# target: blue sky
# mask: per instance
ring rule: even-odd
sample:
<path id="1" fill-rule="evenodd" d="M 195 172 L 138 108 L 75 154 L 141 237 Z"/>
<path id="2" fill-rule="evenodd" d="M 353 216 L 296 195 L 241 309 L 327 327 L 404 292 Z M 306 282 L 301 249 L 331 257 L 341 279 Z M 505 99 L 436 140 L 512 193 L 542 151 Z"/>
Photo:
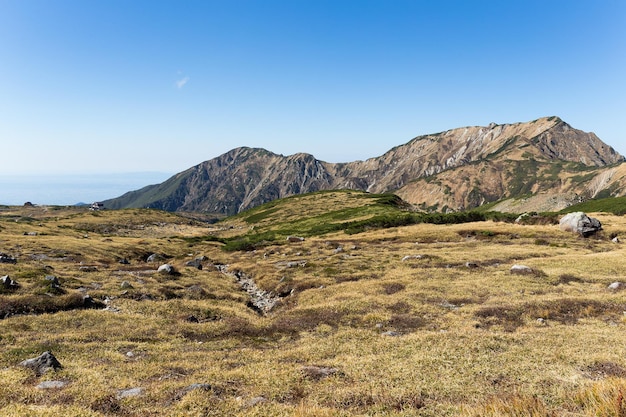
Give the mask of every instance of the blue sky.
<path id="1" fill-rule="evenodd" d="M 374 157 L 416 136 L 462 126 L 526 121 L 557 114 L 575 128 L 593 132 L 623 155 L 626 151 L 626 2 L 620 0 L 428 1 L 378 0 L 203 1 L 57 0 L 0 0 L 0 175 L 159 171 L 176 173 L 239 146 L 262 147 L 282 155 L 306 151 L 325 161 L 338 162 Z"/>

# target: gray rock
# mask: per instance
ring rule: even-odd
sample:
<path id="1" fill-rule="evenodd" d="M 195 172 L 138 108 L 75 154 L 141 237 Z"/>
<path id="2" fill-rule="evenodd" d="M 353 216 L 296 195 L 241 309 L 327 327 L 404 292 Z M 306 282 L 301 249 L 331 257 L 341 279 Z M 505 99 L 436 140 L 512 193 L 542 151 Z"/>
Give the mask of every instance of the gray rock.
<path id="1" fill-rule="evenodd" d="M 398 332 L 394 331 L 387 331 L 382 333 L 383 336 L 396 337 L 402 335 Z"/>
<path id="2" fill-rule="evenodd" d="M 51 286 L 55 287 L 59 287 L 60 285 L 60 283 L 57 277 L 53 275 L 46 275 L 44 278 L 45 281 L 47 281 L 51 282 Z"/>
<path id="3" fill-rule="evenodd" d="M 35 358 L 28 359 L 20 363 L 19 365 L 33 370 L 37 375 L 41 375 L 50 370 L 55 370 L 63 368 L 61 364 L 51 352 L 47 351 Z"/>
<path id="4" fill-rule="evenodd" d="M 120 285 L 121 288 L 124 289 L 130 289 L 134 287 L 127 281 L 123 281 Z"/>
<path id="5" fill-rule="evenodd" d="M 617 236 L 613 238 L 612 241 L 614 243 L 620 243 L 620 241 L 619 236 L 618 238 Z"/>
<path id="6" fill-rule="evenodd" d="M 188 386 L 183 389 L 183 393 L 185 394 L 195 390 L 208 391 L 212 389 L 212 385 L 205 383 L 195 383 Z"/>
<path id="7" fill-rule="evenodd" d="M 122 390 L 118 390 L 116 397 L 118 400 L 121 399 L 125 398 L 138 396 L 142 394 L 144 390 L 144 389 L 140 387 L 136 387 L 134 388 L 126 389 Z"/>
<path id="8" fill-rule="evenodd" d="M 200 258 L 196 258 L 196 259 L 186 262 L 185 266 L 195 268 L 199 270 L 202 270 L 203 268 L 202 261 Z"/>
<path id="9" fill-rule="evenodd" d="M 582 236 L 586 237 L 590 236 L 603 229 L 602 228 L 600 221 L 594 218 L 590 218 L 584 212 L 573 212 L 565 215 L 560 221 L 559 226 L 561 230 L 568 232 L 577 233 Z"/>
<path id="10" fill-rule="evenodd" d="M 38 389 L 59 389 L 65 387 L 68 383 L 64 381 L 53 380 L 49 381 L 43 381 L 35 387 Z"/>
<path id="11" fill-rule="evenodd" d="M 623 286 L 624 285 L 620 282 L 612 282 L 608 287 L 608 289 L 613 290 L 613 291 L 621 289 Z"/>
<path id="12" fill-rule="evenodd" d="M 172 265 L 168 264 L 162 264 L 157 270 L 157 272 L 164 274 L 171 275 L 175 275 L 177 271 L 175 269 Z"/>
<path id="13" fill-rule="evenodd" d="M 129 259 L 123 258 L 118 261 L 118 263 L 119 263 L 123 265 L 129 265 L 130 263 Z"/>
<path id="14" fill-rule="evenodd" d="M 472 269 L 477 268 L 479 267 L 478 263 L 474 262 L 466 262 L 465 265 L 468 268 Z"/>
<path id="15" fill-rule="evenodd" d="M 510 273 L 514 274 L 523 275 L 532 274 L 534 273 L 533 269 L 525 265 L 514 264 L 510 269 Z"/>
<path id="16" fill-rule="evenodd" d="M 154 253 L 147 257 L 146 262 L 147 262 L 151 263 L 156 262 L 162 259 L 164 259 L 158 254 Z"/>
<path id="17" fill-rule="evenodd" d="M 303 237 L 295 236 L 288 236 L 286 239 L 287 241 L 292 243 L 301 242 L 305 240 Z"/>

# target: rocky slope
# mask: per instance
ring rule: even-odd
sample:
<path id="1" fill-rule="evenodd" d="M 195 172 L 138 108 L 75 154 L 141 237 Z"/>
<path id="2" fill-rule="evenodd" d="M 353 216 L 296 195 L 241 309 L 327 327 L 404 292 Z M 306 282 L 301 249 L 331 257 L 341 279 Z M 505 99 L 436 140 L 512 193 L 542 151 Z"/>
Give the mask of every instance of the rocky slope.
<path id="1" fill-rule="evenodd" d="M 458 128 L 435 134 L 420 136 L 392 149 L 380 157 L 347 163 L 326 163 L 304 153 L 287 156 L 278 155 L 262 149 L 238 148 L 180 173 L 161 184 L 149 186 L 105 202 L 108 208 L 147 207 L 175 211 L 199 211 L 211 213 L 232 214 L 274 199 L 313 191 L 344 188 L 364 190 L 377 193 L 393 191 L 412 204 L 435 210 L 456 210 L 470 208 L 489 202 L 510 198 L 528 197 L 547 193 L 566 196 L 557 200 L 567 205 L 605 192 L 620 196 L 624 188 L 622 170 L 615 166 L 625 159 L 593 134 L 574 129 L 556 116 L 523 123 Z"/>

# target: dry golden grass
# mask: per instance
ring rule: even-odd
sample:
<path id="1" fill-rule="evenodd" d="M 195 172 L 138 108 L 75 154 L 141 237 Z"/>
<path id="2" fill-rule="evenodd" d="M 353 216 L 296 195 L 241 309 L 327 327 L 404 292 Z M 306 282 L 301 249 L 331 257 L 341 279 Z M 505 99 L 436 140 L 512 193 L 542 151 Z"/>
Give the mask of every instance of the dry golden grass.
<path id="1" fill-rule="evenodd" d="M 216 242 L 185 240 L 181 237 L 220 234 L 228 237 L 248 230 L 243 226 L 208 225 L 168 213 L 145 210 L 87 212 L 81 209 L 8 208 L 0 211 L 0 251 L 19 258 L 17 264 L 0 264 L 0 275 L 10 275 L 21 287 L 0 293 L 0 309 L 10 315 L 0 321 L 0 416 L 302 416 L 626 416 L 626 320 L 626 292 L 606 289 L 613 281 L 625 281 L 623 245 L 610 242 L 609 235 L 626 233 L 626 218 L 596 214 L 606 227 L 603 235 L 588 240 L 559 231 L 557 226 L 527 226 L 489 222 L 448 225 L 418 225 L 353 234 L 335 233 L 294 243 L 281 242 L 252 252 L 222 252 Z M 282 295 L 280 303 L 265 317 L 248 307 L 248 295 L 229 277 L 211 267 L 216 262 L 251 275 L 262 289 Z M 50 349 L 64 366 L 40 377 L 17 364 Z M 109 308 L 79 308 L 70 301 L 87 293 Z M 24 304 L 54 306 L 46 313 L 26 308 L 22 312 L 7 308 Z M 536 273 L 513 276 L 509 270 L 513 264 L 529 265 Z M 61 389 L 37 389 L 43 380 L 59 380 L 69 383 Z M 155 272 L 160 263 L 170 262 L 180 273 L 172 276 Z M 329 376 L 312 377 L 304 367 L 334 368 Z M 55 293 L 43 280 L 46 275 L 58 276 L 62 291 Z M 206 256 L 202 271 L 184 264 L 198 256 Z M 141 387 L 140 395 L 122 398 L 121 391 Z M 163 260 L 149 264 L 146 259 L 152 253 L 160 254 Z M 211 389 L 188 389 L 193 384 L 210 384 Z"/>

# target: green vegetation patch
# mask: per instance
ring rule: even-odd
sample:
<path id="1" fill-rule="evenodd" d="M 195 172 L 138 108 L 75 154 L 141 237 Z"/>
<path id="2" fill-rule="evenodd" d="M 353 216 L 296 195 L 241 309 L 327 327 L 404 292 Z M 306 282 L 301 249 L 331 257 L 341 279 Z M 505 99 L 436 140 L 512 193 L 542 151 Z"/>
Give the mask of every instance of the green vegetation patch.
<path id="1" fill-rule="evenodd" d="M 610 197 L 606 198 L 600 198 L 589 200 L 585 202 L 570 206 L 562 210 L 560 213 L 567 213 L 580 211 L 587 212 L 600 212 L 611 213 L 617 215 L 622 215 L 626 214 L 626 197 Z"/>

